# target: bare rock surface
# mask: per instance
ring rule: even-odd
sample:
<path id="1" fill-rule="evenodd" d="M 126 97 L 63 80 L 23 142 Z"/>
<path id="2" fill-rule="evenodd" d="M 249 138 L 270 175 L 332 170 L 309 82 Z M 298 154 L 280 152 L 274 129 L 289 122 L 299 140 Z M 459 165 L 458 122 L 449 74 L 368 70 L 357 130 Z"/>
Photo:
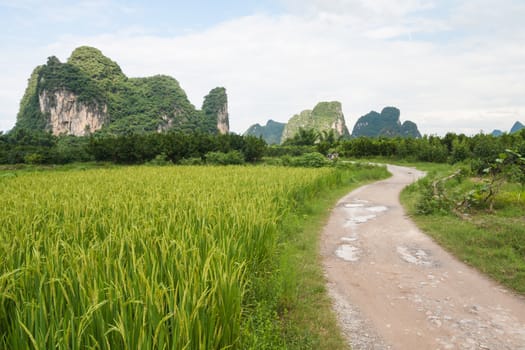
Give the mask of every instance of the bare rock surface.
<path id="1" fill-rule="evenodd" d="M 57 136 L 62 134 L 80 136 L 85 136 L 102 128 L 107 119 L 107 105 L 99 106 L 89 106 L 78 101 L 78 96 L 71 92 L 66 90 L 59 90 L 50 94 L 45 91 L 39 96 L 39 103 L 41 112 L 49 115 L 49 125 L 53 135 Z"/>
<path id="2" fill-rule="evenodd" d="M 424 174 L 414 169 L 395 166 L 387 166 L 393 177 L 359 188 L 341 199 L 331 216 L 323 232 L 321 250 L 328 288 L 341 328 L 353 350 L 375 349 L 464 349 L 525 350 L 525 299 L 514 294 L 456 259 L 419 230 L 406 215 L 398 199 L 400 190 Z"/>

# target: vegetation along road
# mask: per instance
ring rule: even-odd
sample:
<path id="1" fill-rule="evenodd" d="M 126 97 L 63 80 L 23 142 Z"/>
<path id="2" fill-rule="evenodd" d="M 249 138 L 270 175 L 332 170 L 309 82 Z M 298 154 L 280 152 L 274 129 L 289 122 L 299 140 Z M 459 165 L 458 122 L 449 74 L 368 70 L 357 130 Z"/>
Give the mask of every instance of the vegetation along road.
<path id="1" fill-rule="evenodd" d="M 424 174 L 412 168 L 388 165 L 388 170 L 393 174 L 391 178 L 361 187 L 341 199 L 331 216 L 324 230 L 321 249 L 328 286 L 341 327 L 353 349 L 525 349 L 525 300 L 509 291 L 453 257 L 418 229 L 406 215 L 399 201 L 400 190 Z"/>

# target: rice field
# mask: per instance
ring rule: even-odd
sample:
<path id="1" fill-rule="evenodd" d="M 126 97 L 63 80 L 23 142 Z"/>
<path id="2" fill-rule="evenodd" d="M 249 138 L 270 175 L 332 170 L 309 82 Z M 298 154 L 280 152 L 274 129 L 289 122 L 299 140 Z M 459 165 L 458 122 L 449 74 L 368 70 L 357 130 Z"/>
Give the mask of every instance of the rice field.
<path id="1" fill-rule="evenodd" d="M 270 272 L 280 241 L 280 223 L 285 216 L 304 201 L 315 197 L 320 191 L 340 184 L 345 178 L 339 170 L 270 167 L 142 167 L 18 173 L 16 177 L 0 176 L 0 349 L 239 349 L 249 309 L 245 301 L 255 277 Z"/>

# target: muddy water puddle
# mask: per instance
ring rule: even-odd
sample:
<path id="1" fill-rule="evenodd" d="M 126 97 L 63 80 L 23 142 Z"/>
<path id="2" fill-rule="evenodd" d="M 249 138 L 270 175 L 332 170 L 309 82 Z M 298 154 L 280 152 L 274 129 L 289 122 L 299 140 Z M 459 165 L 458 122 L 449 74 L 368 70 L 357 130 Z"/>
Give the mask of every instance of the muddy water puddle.
<path id="1" fill-rule="evenodd" d="M 361 256 L 361 251 L 358 234 L 358 226 L 376 218 L 384 212 L 388 211 L 388 207 L 380 205 L 373 205 L 368 201 L 355 198 L 341 205 L 344 209 L 345 217 L 345 222 L 344 227 L 352 233 L 348 236 L 340 238 L 341 242 L 335 250 L 335 255 L 342 260 L 350 262 L 357 262 Z"/>
<path id="2" fill-rule="evenodd" d="M 353 262 L 355 262 L 359 260 L 361 250 L 357 247 L 347 244 L 342 244 L 336 249 L 335 253 L 338 257 L 346 261 Z"/>
<path id="3" fill-rule="evenodd" d="M 439 265 L 438 262 L 433 259 L 430 250 L 422 249 L 417 247 L 397 246 L 396 250 L 400 258 L 406 262 L 412 264 L 422 266 L 427 266 L 431 267 L 431 266 L 435 267 Z"/>

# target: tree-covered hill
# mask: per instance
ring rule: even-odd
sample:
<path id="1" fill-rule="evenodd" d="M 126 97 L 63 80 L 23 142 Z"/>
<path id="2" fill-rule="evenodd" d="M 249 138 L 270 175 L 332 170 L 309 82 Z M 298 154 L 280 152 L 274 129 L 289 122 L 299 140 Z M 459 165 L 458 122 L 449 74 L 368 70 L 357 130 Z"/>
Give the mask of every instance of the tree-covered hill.
<path id="1" fill-rule="evenodd" d="M 400 121 L 400 110 L 394 107 L 385 107 L 380 114 L 374 110 L 359 118 L 354 126 L 352 133 L 352 137 L 359 137 L 363 136 L 372 137 L 399 137 L 413 137 L 420 138 L 421 136 L 416 124 L 410 121 L 405 121 L 402 125 Z"/>
<path id="2" fill-rule="evenodd" d="M 35 68 L 29 80 L 29 84 L 21 101 L 15 129 L 26 129 L 36 131 L 50 131 L 56 135 L 63 134 L 81 136 L 97 131 L 102 133 L 121 134 L 133 132 L 176 131 L 186 131 L 212 133 L 228 133 L 227 95 L 224 88 L 215 88 L 206 98 L 202 111 L 195 108 L 176 79 L 165 75 L 160 75 L 144 78 L 128 78 L 122 71 L 118 64 L 105 56 L 96 48 L 84 46 L 74 50 L 67 62 L 62 63 L 55 57 L 50 57 L 46 64 Z"/>
<path id="3" fill-rule="evenodd" d="M 265 140 L 267 144 L 280 144 L 282 135 L 286 123 L 282 123 L 271 120 L 267 121 L 266 125 L 263 126 L 258 123 L 251 126 L 245 131 L 244 136 L 250 136 L 261 137 Z"/>

